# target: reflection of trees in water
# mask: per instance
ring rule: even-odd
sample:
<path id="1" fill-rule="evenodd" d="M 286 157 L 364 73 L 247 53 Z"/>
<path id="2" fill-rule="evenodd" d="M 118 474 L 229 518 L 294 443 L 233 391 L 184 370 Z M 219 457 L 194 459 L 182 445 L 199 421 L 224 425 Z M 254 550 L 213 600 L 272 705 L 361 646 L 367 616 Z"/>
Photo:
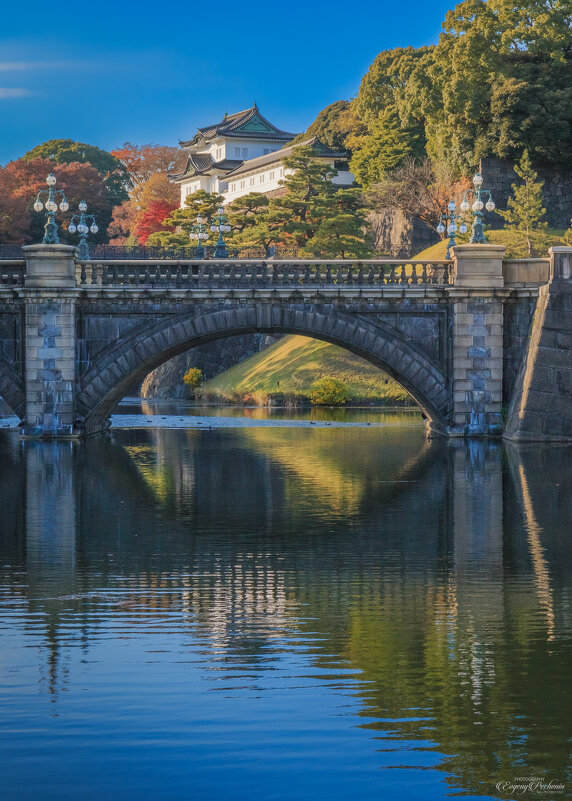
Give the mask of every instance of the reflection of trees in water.
<path id="1" fill-rule="evenodd" d="M 208 432 L 120 432 L 121 447 L 107 440 L 92 440 L 74 452 L 75 539 L 53 544 L 63 570 L 58 600 L 53 576 L 28 559 L 29 609 L 45 613 L 45 641 L 50 647 L 46 671 L 53 690 L 62 684 L 57 675 L 58 654 L 67 650 L 59 620 L 75 621 L 88 647 L 92 627 L 111 618 L 133 628 L 169 624 L 195 642 L 203 642 L 223 672 L 245 664 L 253 674 L 264 670 L 270 653 L 280 654 L 281 637 L 306 635 L 315 665 L 331 672 L 340 664 L 361 672 L 361 712 L 384 750 L 396 748 L 402 761 L 404 739 L 414 748 L 438 749 L 452 786 L 495 795 L 495 782 L 529 773 L 565 779 L 569 710 L 570 612 L 563 587 L 569 582 L 570 462 L 566 451 L 512 450 L 504 473 L 499 446 L 432 443 L 413 447 L 381 453 L 360 443 L 353 457 L 348 439 L 315 447 L 315 478 L 298 467 L 308 444 L 282 435 L 274 452 L 271 437 L 241 433 L 210 436 Z M 38 452 L 33 459 L 1 443 L 8 458 L 0 467 L 2 510 L 14 509 L 14 494 L 37 469 Z M 15 565 L 24 564 L 23 518 L 13 511 L 2 540 Z M 349 514 L 327 504 L 333 475 L 356 491 L 347 495 Z M 60 472 L 51 471 L 55 486 L 66 489 Z"/>

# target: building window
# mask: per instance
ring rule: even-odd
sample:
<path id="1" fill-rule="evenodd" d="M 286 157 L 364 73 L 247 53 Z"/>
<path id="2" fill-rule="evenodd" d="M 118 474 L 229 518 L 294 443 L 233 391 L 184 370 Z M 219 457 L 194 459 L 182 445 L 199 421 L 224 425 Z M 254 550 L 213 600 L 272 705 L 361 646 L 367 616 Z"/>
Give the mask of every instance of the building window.
<path id="1" fill-rule="evenodd" d="M 231 186 L 231 190 L 234 191 L 235 191 L 236 187 L 236 185 L 234 182 Z"/>
<path id="2" fill-rule="evenodd" d="M 235 147 L 234 149 L 235 157 L 236 159 L 240 159 L 240 149 L 239 147 Z"/>
<path id="3" fill-rule="evenodd" d="M 243 179 L 240 183 L 240 187 L 241 189 L 245 188 L 245 182 Z"/>
<path id="4" fill-rule="evenodd" d="M 280 169 L 279 173 L 280 177 L 283 177 L 283 169 Z"/>
<path id="5" fill-rule="evenodd" d="M 274 180 L 275 176 L 275 172 L 273 171 L 271 171 L 269 176 L 270 180 Z"/>
<path id="6" fill-rule="evenodd" d="M 248 155 L 248 148 L 242 148 L 242 159 L 247 159 Z"/>
<path id="7" fill-rule="evenodd" d="M 219 160 L 221 156 L 221 148 L 217 148 L 216 152 L 216 156 L 217 160 Z"/>
<path id="8" fill-rule="evenodd" d="M 251 178 L 250 179 L 249 184 L 250 186 L 254 186 L 255 182 L 255 178 L 253 177 Z"/>
<path id="9" fill-rule="evenodd" d="M 265 175 L 263 174 L 261 174 L 259 178 L 259 182 L 260 184 L 264 183 L 265 179 Z"/>

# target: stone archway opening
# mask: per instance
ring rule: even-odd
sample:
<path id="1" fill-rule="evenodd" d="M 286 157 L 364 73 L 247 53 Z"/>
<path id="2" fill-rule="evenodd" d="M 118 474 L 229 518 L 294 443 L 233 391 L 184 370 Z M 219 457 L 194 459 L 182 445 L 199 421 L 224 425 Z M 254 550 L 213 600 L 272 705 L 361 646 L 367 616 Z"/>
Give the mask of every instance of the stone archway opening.
<path id="1" fill-rule="evenodd" d="M 285 334 L 299 334 L 332 343 L 359 355 L 388 374 L 405 388 L 435 428 L 445 428 L 450 398 L 446 376 L 421 350 L 392 330 L 331 308 L 300 308 L 269 304 L 243 304 L 200 315 L 179 315 L 162 320 L 145 333 L 126 336 L 103 352 L 85 375 L 77 398 L 77 413 L 87 434 L 106 428 L 111 411 L 126 393 L 127 388 L 161 364 L 191 347 L 238 334 L 264 333 L 273 336 Z"/>

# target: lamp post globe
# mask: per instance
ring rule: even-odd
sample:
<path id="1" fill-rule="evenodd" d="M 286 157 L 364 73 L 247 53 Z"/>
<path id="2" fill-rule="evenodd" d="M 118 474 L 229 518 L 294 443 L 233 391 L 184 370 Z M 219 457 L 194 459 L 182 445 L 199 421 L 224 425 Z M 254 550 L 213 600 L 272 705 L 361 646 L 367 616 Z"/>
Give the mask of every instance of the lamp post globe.
<path id="1" fill-rule="evenodd" d="M 51 173 L 46 177 L 46 182 L 48 189 L 39 190 L 33 207 L 35 212 L 41 212 L 45 207 L 46 213 L 46 222 L 44 228 L 43 244 L 59 244 L 58 227 L 55 216 L 58 210 L 65 212 L 69 210 L 69 205 L 62 190 L 55 189 L 56 181 L 55 174 Z M 55 199 L 60 198 L 59 206 Z M 47 195 L 47 198 L 42 201 L 42 197 Z"/>
<path id="2" fill-rule="evenodd" d="M 68 227 L 68 232 L 72 234 L 79 233 L 78 255 L 79 261 L 86 261 L 90 259 L 89 247 L 87 241 L 87 235 L 90 231 L 93 235 L 99 231 L 94 215 L 85 213 L 88 207 L 86 202 L 83 200 L 78 204 L 79 214 L 74 214 Z M 91 225 L 88 225 L 88 221 L 91 221 Z"/>
<path id="3" fill-rule="evenodd" d="M 218 210 L 211 228 L 212 233 L 218 233 L 218 238 L 214 252 L 214 257 L 218 259 L 224 259 L 228 258 L 228 253 L 224 239 L 223 234 L 231 231 L 231 227 L 228 223 L 228 218 L 224 213 L 224 209 L 221 205 Z"/>
<path id="4" fill-rule="evenodd" d="M 206 231 L 206 219 L 199 214 L 196 219 L 196 222 L 193 226 L 189 235 L 191 240 L 195 241 L 197 243 L 195 249 L 195 259 L 204 259 L 206 254 L 203 242 L 205 242 L 208 238 L 208 234 Z"/>

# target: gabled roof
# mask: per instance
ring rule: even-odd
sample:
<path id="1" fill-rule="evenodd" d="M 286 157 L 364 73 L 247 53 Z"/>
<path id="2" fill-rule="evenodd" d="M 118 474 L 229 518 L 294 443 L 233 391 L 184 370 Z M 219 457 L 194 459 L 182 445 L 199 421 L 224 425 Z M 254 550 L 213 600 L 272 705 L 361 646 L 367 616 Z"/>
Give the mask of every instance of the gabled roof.
<path id="1" fill-rule="evenodd" d="M 311 138 L 262 156 L 242 162 L 240 166 L 227 174 L 226 178 L 228 179 L 251 172 L 270 165 L 281 162 L 285 158 L 291 155 L 296 147 L 311 146 L 317 158 L 339 159 L 347 159 L 349 154 L 345 151 L 339 150 L 333 150 L 323 143 L 316 137 Z"/>
<path id="2" fill-rule="evenodd" d="M 198 175 L 204 175 L 216 173 L 225 173 L 234 170 L 242 164 L 242 160 L 224 159 L 217 162 L 214 162 L 210 154 L 195 153 L 190 153 L 184 171 L 180 173 L 169 175 L 169 179 L 176 182 Z"/>
<path id="3" fill-rule="evenodd" d="M 284 131 L 279 129 L 262 116 L 255 102 L 254 107 L 226 116 L 218 123 L 197 129 L 195 136 L 190 140 L 179 142 L 182 147 L 187 148 L 213 139 L 220 136 L 241 139 L 252 139 L 287 142 L 292 140 L 297 134 Z"/>

